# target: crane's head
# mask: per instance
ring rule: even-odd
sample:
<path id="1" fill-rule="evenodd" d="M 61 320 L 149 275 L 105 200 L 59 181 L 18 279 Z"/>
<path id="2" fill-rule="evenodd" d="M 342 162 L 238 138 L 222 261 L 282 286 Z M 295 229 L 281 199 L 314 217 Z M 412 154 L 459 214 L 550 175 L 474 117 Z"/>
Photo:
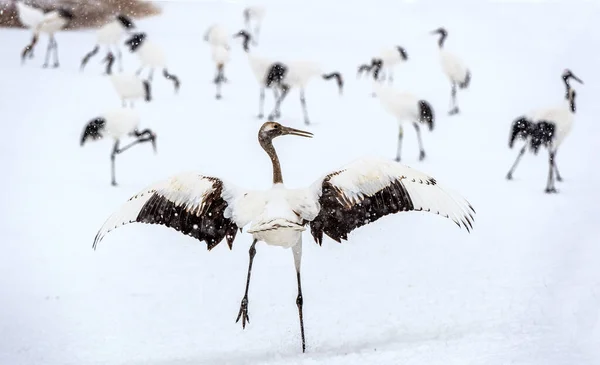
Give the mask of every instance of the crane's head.
<path id="1" fill-rule="evenodd" d="M 396 46 L 397 51 L 399 52 L 400 56 L 404 62 L 405 61 L 408 60 L 408 56 L 406 51 L 403 47 L 399 46 Z"/>
<path id="2" fill-rule="evenodd" d="M 442 27 L 440 27 L 435 30 L 431 31 L 430 34 L 435 35 L 439 35 L 445 37 L 446 37 L 448 33 L 446 29 Z"/>
<path id="3" fill-rule="evenodd" d="M 243 46 L 245 51 L 248 52 L 249 50 L 249 45 L 252 38 L 252 36 L 245 30 L 241 30 L 232 36 L 235 38 L 243 38 Z"/>
<path id="4" fill-rule="evenodd" d="M 147 37 L 146 33 L 140 32 L 138 33 L 134 33 L 124 44 L 129 47 L 131 52 L 133 52 L 143 44 Z"/>
<path id="5" fill-rule="evenodd" d="M 567 85 L 568 85 L 568 83 L 569 79 L 573 79 L 581 84 L 584 84 L 583 81 L 573 74 L 571 70 L 567 69 L 566 69 L 563 71 L 562 78 Z"/>
<path id="6" fill-rule="evenodd" d="M 127 16 L 122 14 L 118 14 L 116 17 L 116 20 L 126 29 L 130 29 L 135 28 L 135 26 L 130 17 Z"/>
<path id="7" fill-rule="evenodd" d="M 270 121 L 266 121 L 261 127 L 258 134 L 259 140 L 261 145 L 265 142 L 269 142 L 273 139 L 280 136 L 287 135 L 292 135 L 310 138 L 312 138 L 313 134 L 309 132 L 296 129 L 284 126 L 276 122 Z"/>

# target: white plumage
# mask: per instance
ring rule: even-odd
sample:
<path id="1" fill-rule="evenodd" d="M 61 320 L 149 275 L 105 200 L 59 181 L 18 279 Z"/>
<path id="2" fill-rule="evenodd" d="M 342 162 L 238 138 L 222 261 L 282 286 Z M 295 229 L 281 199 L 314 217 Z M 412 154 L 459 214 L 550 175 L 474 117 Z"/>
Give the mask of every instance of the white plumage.
<path id="1" fill-rule="evenodd" d="M 381 49 L 378 55 L 377 59 L 381 60 L 382 64 L 382 76 L 381 80 L 383 81 L 387 78 L 388 82 L 391 83 L 393 82 L 393 76 L 394 70 L 396 66 L 402 63 L 407 62 L 408 56 L 404 48 L 400 46 L 393 47 L 389 47 Z"/>
<path id="2" fill-rule="evenodd" d="M 226 48 L 226 49 L 230 49 L 229 41 L 230 39 L 230 34 L 226 27 L 222 24 L 217 23 L 210 26 L 205 33 L 204 37 L 204 41 L 209 43 L 212 46 L 222 46 Z"/>
<path id="3" fill-rule="evenodd" d="M 148 81 L 152 81 L 155 68 L 162 69 L 164 78 L 173 81 L 175 93 L 179 91 L 180 83 L 179 78 L 173 74 L 170 74 L 167 69 L 167 62 L 165 53 L 161 47 L 147 37 L 146 33 L 134 33 L 125 43 L 130 49 L 130 51 L 136 54 L 141 64 L 136 74 L 140 75 L 144 68 L 149 68 Z"/>
<path id="4" fill-rule="evenodd" d="M 54 35 L 68 25 L 73 18 L 73 13 L 65 8 L 60 8 L 47 12 L 35 7 L 29 6 L 19 1 L 16 4 L 19 19 L 24 26 L 32 30 L 32 38 L 31 43 L 24 48 L 21 54 L 22 62 L 29 58 L 33 58 L 33 50 L 39 38 L 39 33 L 47 33 L 49 38 L 47 50 L 45 59 L 44 68 L 48 66 L 50 54 L 54 50 L 54 68 L 59 67 L 58 49 L 58 45 Z"/>
<path id="5" fill-rule="evenodd" d="M 309 82 L 315 78 L 320 77 L 325 80 L 335 79 L 341 96 L 343 92 L 343 79 L 341 74 L 337 72 L 326 73 L 318 63 L 312 61 L 302 60 L 294 60 L 284 63 L 273 63 L 270 67 L 266 77 L 267 81 L 273 82 L 277 87 L 281 89 L 281 95 L 277 99 L 273 110 L 269 116 L 271 120 L 281 116 L 280 106 L 290 90 L 295 87 L 299 89 L 300 102 L 302 107 L 304 117 L 304 121 L 306 125 L 310 124 L 307 108 L 305 94 L 305 89 Z"/>
<path id="6" fill-rule="evenodd" d="M 423 145 L 419 124 L 426 124 L 429 130 L 433 130 L 435 118 L 434 112 L 430 104 L 426 100 L 420 99 L 410 93 L 397 90 L 390 86 L 385 85 L 378 81 L 379 79 L 378 74 L 381 67 L 381 62 L 376 62 L 370 67 L 373 74 L 373 88 L 375 96 L 379 99 L 384 110 L 396 118 L 399 125 L 398 143 L 397 148 L 396 161 L 401 161 L 401 155 L 404 125 L 406 123 L 412 123 L 416 131 L 419 145 L 420 153 L 419 159 L 423 160 L 426 155 Z"/>
<path id="7" fill-rule="evenodd" d="M 106 112 L 88 122 L 84 128 L 80 142 L 82 147 L 87 140 L 99 140 L 109 137 L 114 140 L 113 149 L 111 155 L 111 169 L 112 185 L 116 186 L 115 167 L 115 163 L 116 155 L 122 153 L 133 146 L 140 143 L 147 142 L 151 142 L 156 153 L 156 134 L 149 129 L 139 131 L 140 118 L 136 111 L 128 108 L 118 108 Z M 122 139 L 129 136 L 136 139 L 124 147 L 120 147 L 120 143 Z"/>
<path id="8" fill-rule="evenodd" d="M 457 88 L 464 89 L 468 88 L 471 80 L 471 74 L 469 69 L 459 57 L 443 49 L 448 33 L 444 28 L 439 28 L 431 33 L 440 36 L 438 40 L 440 62 L 443 71 L 448 78 L 451 84 L 451 94 L 449 115 L 453 115 L 459 113 L 460 111 L 456 100 Z"/>
<path id="9" fill-rule="evenodd" d="M 570 132 L 574 122 L 574 117 L 576 110 L 576 92 L 570 85 L 569 80 L 573 79 L 582 84 L 584 82 L 574 75 L 570 70 L 566 69 L 561 76 L 566 88 L 565 99 L 560 106 L 535 110 L 516 118 L 512 125 L 509 141 L 509 147 L 512 148 L 517 139 L 524 139 L 526 142 L 520 151 L 513 165 L 507 174 L 507 179 L 511 180 L 513 174 L 528 146 L 535 155 L 541 146 L 547 147 L 549 154 L 549 171 L 547 184 L 545 189 L 546 193 L 556 193 L 555 180 L 562 181 L 556 162 L 556 156 L 558 149 Z"/>
<path id="10" fill-rule="evenodd" d="M 122 102 L 123 107 L 125 107 L 128 100 L 132 108 L 134 106 L 134 102 L 139 99 L 143 99 L 147 102 L 151 101 L 151 87 L 148 81 L 143 80 L 134 74 L 124 73 L 112 73 L 109 77 L 112 85 Z"/>
<path id="11" fill-rule="evenodd" d="M 119 70 L 122 71 L 122 53 L 120 49 L 120 43 L 125 35 L 132 29 L 135 27 L 133 23 L 129 17 L 119 14 L 110 22 L 99 28 L 96 32 L 96 43 L 93 49 L 83 57 L 80 68 L 82 71 L 89 60 L 98 53 L 99 49 L 103 46 L 106 47 L 107 53 L 111 53 L 113 48 L 117 56 L 119 63 Z"/>
<path id="12" fill-rule="evenodd" d="M 107 219 L 96 235 L 93 245 L 94 249 L 107 233 L 126 224 L 135 222 L 163 225 L 207 243 L 207 248 L 211 249 L 225 239 L 231 249 L 238 231 L 249 225 L 248 232 L 254 239 L 249 251 L 250 260 L 245 294 L 242 300 L 237 320 L 241 318 L 243 328 L 248 320 L 248 291 L 253 260 L 256 253 L 256 242 L 261 241 L 270 245 L 292 249 L 297 274 L 298 294 L 296 301 L 299 313 L 303 352 L 305 348 L 303 316 L 303 302 L 300 271 L 302 247 L 302 232 L 309 226 L 314 240 L 321 245 L 324 234 L 339 242 L 348 239 L 347 235 L 355 229 L 375 221 L 384 216 L 403 211 L 425 211 L 444 216 L 452 220 L 459 226 L 471 231 L 475 212 L 469 203 L 462 197 L 440 186 L 434 178 L 411 168 L 381 158 L 371 157 L 360 159 L 321 177 L 307 188 L 287 189 L 283 183 L 278 157 L 272 144 L 274 138 L 284 135 L 311 137 L 311 133 L 283 126 L 274 122 L 263 123 L 259 133 L 259 142 L 271 159 L 273 166 L 273 185 L 269 190 L 250 191 L 222 179 L 191 172 L 180 174 L 148 187 L 135 195 Z"/>
<path id="13" fill-rule="evenodd" d="M 264 6 L 257 5 L 253 5 L 245 8 L 243 14 L 247 32 L 252 35 L 252 43 L 257 46 L 261 26 L 266 13 L 266 10 Z M 254 25 L 254 27 L 251 26 Z"/>

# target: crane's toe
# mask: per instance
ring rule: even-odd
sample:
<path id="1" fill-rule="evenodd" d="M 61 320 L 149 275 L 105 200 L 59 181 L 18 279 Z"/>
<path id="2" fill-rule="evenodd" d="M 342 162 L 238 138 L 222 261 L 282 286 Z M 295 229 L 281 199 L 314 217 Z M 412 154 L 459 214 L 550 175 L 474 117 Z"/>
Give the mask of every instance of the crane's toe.
<path id="1" fill-rule="evenodd" d="M 508 180 L 512 180 L 513 178 L 511 173 L 510 172 L 506 175 L 506 179 Z"/>
<path id="2" fill-rule="evenodd" d="M 423 161 L 425 159 L 426 155 L 425 151 L 422 150 L 421 152 L 420 150 L 419 161 Z"/>
<path id="3" fill-rule="evenodd" d="M 558 193 L 557 189 L 554 187 L 550 188 L 546 188 L 545 190 L 545 193 L 550 194 L 554 194 Z"/>
<path id="4" fill-rule="evenodd" d="M 460 112 L 458 107 L 454 107 L 456 108 L 451 109 L 448 113 L 450 116 L 458 114 Z"/>
<path id="5" fill-rule="evenodd" d="M 248 308 L 248 301 L 247 297 L 244 297 L 241 302 L 240 309 L 238 315 L 236 319 L 236 323 L 238 323 L 241 318 L 242 320 L 242 325 L 243 329 L 245 329 L 245 325 L 251 321 L 249 321 Z"/>

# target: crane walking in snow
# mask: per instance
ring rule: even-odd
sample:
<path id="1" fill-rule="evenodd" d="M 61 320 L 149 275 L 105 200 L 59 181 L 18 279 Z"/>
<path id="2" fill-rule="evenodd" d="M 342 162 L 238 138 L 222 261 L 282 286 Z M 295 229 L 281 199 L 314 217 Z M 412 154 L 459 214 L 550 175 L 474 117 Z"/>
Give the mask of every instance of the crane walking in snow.
<path id="1" fill-rule="evenodd" d="M 109 111 L 89 122 L 84 129 L 80 142 L 82 147 L 87 140 L 98 140 L 108 136 L 114 139 L 113 149 L 111 155 L 111 185 L 117 186 L 115 175 L 115 163 L 116 155 L 120 154 L 137 144 L 147 142 L 151 142 L 155 153 L 156 153 L 156 134 L 149 129 L 145 129 L 141 131 L 138 130 L 140 119 L 138 115 L 133 109 L 125 108 L 121 108 Z M 137 139 L 124 147 L 120 147 L 120 140 L 127 136 L 131 136 Z"/>
<path id="2" fill-rule="evenodd" d="M 126 33 L 135 28 L 134 24 L 130 18 L 122 14 L 118 14 L 114 19 L 114 20 L 106 24 L 96 31 L 96 44 L 94 48 L 84 56 L 81 63 L 80 70 L 83 71 L 83 70 L 90 59 L 98 53 L 102 45 L 106 46 L 107 54 L 112 53 L 111 47 L 114 49 L 118 59 L 119 65 L 119 70 L 123 71 L 122 62 L 122 54 L 119 43 Z"/>
<path id="3" fill-rule="evenodd" d="M 45 11 L 36 7 L 30 6 L 18 1 L 16 4 L 20 21 L 26 27 L 32 30 L 33 33 L 31 43 L 24 48 L 21 54 L 22 64 L 28 58 L 33 58 L 33 50 L 39 39 L 39 33 L 47 33 L 49 38 L 45 59 L 44 68 L 48 67 L 50 59 L 50 55 L 54 50 L 54 68 L 59 67 L 58 46 L 57 42 L 55 38 L 55 33 L 66 27 L 74 17 L 73 13 L 65 8 L 61 7 L 55 10 Z"/>
<path id="4" fill-rule="evenodd" d="M 238 231 L 250 223 L 248 231 L 253 238 L 249 251 L 249 262 L 245 290 L 236 321 L 242 320 L 242 328 L 249 322 L 248 309 L 248 299 L 251 271 L 257 242 L 262 241 L 269 245 L 292 249 L 296 272 L 298 294 L 296 300 L 299 315 L 302 351 L 305 352 L 305 341 L 301 279 L 302 233 L 309 225 L 314 240 L 321 246 L 324 234 L 338 242 L 348 239 L 348 234 L 357 228 L 373 222 L 386 215 L 404 211 L 423 211 L 438 214 L 451 219 L 459 226 L 471 231 L 475 212 L 471 205 L 463 198 L 446 190 L 432 177 L 406 166 L 381 158 L 362 158 L 318 179 L 309 188 L 291 189 L 284 187 L 281 166 L 272 141 L 277 137 L 287 135 L 313 137 L 312 133 L 287 127 L 275 122 L 265 122 L 257 134 L 259 143 L 271 160 L 273 171 L 273 186 L 267 191 L 249 191 L 219 178 L 191 172 L 180 174 L 148 187 L 132 197 L 117 211 L 111 215 L 98 232 L 93 243 L 94 250 L 107 233 L 126 224 L 135 222 L 161 225 L 172 228 L 184 234 L 205 242 L 209 251 L 225 239 L 231 250 Z"/>
<path id="5" fill-rule="evenodd" d="M 444 43 L 447 37 L 448 33 L 445 28 L 439 28 L 431 32 L 430 34 L 439 35 L 438 43 L 441 63 L 444 72 L 450 81 L 451 85 L 451 95 L 449 115 L 454 115 L 459 113 L 459 108 L 456 100 L 457 88 L 464 89 L 468 88 L 471 81 L 471 72 L 463 62 L 463 61 L 453 54 L 443 49 Z"/>
<path id="6" fill-rule="evenodd" d="M 566 87 L 565 100 L 561 106 L 538 110 L 531 112 L 516 119 L 512 124 L 508 147 L 512 148 L 517 139 L 525 139 L 525 144 L 520 151 L 514 163 L 506 176 L 507 180 L 512 180 L 512 176 L 521 158 L 525 153 L 528 146 L 535 155 L 541 146 L 545 146 L 549 152 L 549 173 L 545 193 L 557 193 L 554 180 L 563 181 L 556 164 L 556 155 L 559 147 L 570 132 L 574 119 L 576 108 L 575 100 L 576 94 L 575 90 L 570 86 L 569 80 L 573 79 L 583 85 L 583 81 L 577 77 L 568 69 L 565 69 L 561 76 Z"/>

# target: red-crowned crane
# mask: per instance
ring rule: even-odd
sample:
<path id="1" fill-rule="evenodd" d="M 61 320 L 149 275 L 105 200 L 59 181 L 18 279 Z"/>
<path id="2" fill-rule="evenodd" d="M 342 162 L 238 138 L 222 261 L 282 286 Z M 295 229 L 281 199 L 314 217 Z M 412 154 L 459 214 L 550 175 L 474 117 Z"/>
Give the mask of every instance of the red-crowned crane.
<path id="1" fill-rule="evenodd" d="M 318 179 L 308 188 L 290 189 L 283 184 L 282 171 L 273 143 L 276 137 L 287 135 L 313 137 L 312 133 L 287 127 L 275 122 L 265 122 L 258 132 L 258 141 L 272 161 L 273 175 L 273 184 L 270 189 L 261 191 L 249 191 L 217 177 L 207 176 L 194 172 L 180 174 L 148 187 L 132 197 L 117 211 L 111 215 L 98 232 L 93 243 L 94 250 L 107 233 L 126 224 L 135 222 L 161 225 L 172 228 L 184 234 L 205 242 L 209 251 L 225 239 L 231 250 L 237 231 L 250 224 L 248 231 L 254 238 L 249 250 L 249 262 L 245 290 L 236 321 L 242 320 L 242 328 L 249 322 L 248 309 L 248 294 L 253 260 L 256 254 L 256 243 L 261 241 L 267 244 L 292 249 L 296 270 L 298 294 L 296 301 L 299 315 L 302 351 L 306 351 L 303 318 L 303 298 L 301 284 L 302 232 L 309 226 L 314 240 L 321 246 L 324 234 L 338 242 L 348 239 L 348 234 L 357 228 L 373 222 L 386 215 L 406 211 L 424 211 L 444 216 L 470 231 L 473 223 L 475 211 L 465 199 L 444 189 L 433 177 L 398 163 L 379 158 L 364 158 L 355 161 Z"/>
<path id="2" fill-rule="evenodd" d="M 575 90 L 570 86 L 569 80 L 573 79 L 582 84 L 583 81 L 573 74 L 569 69 L 565 69 L 561 76 L 566 87 L 565 100 L 562 105 L 554 107 L 533 111 L 526 115 L 521 116 L 514 121 L 512 125 L 509 141 L 509 147 L 512 148 L 517 139 L 524 139 L 526 142 L 520 151 L 513 165 L 507 174 L 506 178 L 512 181 L 512 176 L 521 158 L 529 145 L 532 152 L 536 154 L 541 146 L 545 146 L 548 150 L 549 154 L 549 170 L 547 183 L 545 193 L 557 193 L 554 180 L 563 181 L 556 165 L 556 154 L 558 149 L 571 130 L 574 120 L 576 110 L 576 106 L 575 102 L 576 94 Z"/>
<path id="3" fill-rule="evenodd" d="M 111 155 L 111 185 L 116 186 L 117 184 L 115 174 L 115 163 L 116 155 L 120 154 L 137 144 L 147 142 L 151 142 L 155 153 L 156 153 L 156 134 L 149 129 L 140 130 L 138 129 L 140 121 L 139 115 L 133 109 L 125 108 L 119 108 L 106 112 L 87 123 L 83 131 L 80 142 L 82 147 L 87 140 L 98 140 L 107 137 L 114 139 L 114 143 Z M 134 137 L 135 140 L 123 147 L 120 147 L 121 140 L 128 136 Z"/>
<path id="4" fill-rule="evenodd" d="M 66 27 L 74 17 L 73 13 L 68 9 L 61 7 L 55 10 L 47 11 L 40 9 L 36 7 L 30 6 L 18 1 L 16 3 L 19 19 L 24 26 L 32 30 L 33 36 L 30 44 L 25 47 L 21 54 L 22 64 L 28 58 L 33 58 L 33 50 L 39 38 L 39 33 L 47 33 L 49 38 L 45 59 L 44 68 L 48 67 L 50 53 L 54 50 L 54 68 L 59 67 L 58 46 L 54 34 Z"/>
<path id="5" fill-rule="evenodd" d="M 439 35 L 438 43 L 441 63 L 443 71 L 448 78 L 451 84 L 451 95 L 449 115 L 454 115 L 459 113 L 459 108 L 456 100 L 457 88 L 464 89 L 468 88 L 471 81 L 471 72 L 460 58 L 444 49 L 443 49 L 448 33 L 445 28 L 439 28 L 431 32 L 433 35 Z"/>
<path id="6" fill-rule="evenodd" d="M 101 46 L 106 46 L 107 54 L 112 53 L 112 49 L 114 49 L 118 59 L 119 65 L 119 70 L 123 71 L 122 62 L 122 53 L 120 49 L 120 43 L 124 35 L 136 27 L 130 18 L 122 14 L 118 14 L 112 21 L 99 28 L 96 32 L 96 45 L 91 51 L 84 56 L 81 63 L 80 70 L 83 71 L 83 70 L 90 59 L 97 54 Z"/>

